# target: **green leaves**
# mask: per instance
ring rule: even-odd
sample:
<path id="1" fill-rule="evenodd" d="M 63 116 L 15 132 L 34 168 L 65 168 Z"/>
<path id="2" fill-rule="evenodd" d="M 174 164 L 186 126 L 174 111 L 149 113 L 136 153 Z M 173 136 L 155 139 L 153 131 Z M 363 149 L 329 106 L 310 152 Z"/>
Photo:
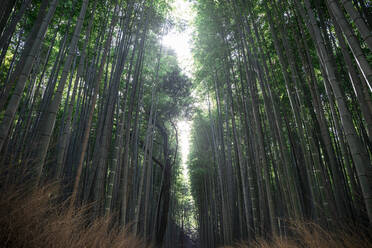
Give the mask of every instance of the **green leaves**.
<path id="1" fill-rule="evenodd" d="M 63 7 L 66 9 L 71 9 L 73 5 L 73 4 L 72 0 L 67 0 L 63 1 Z"/>

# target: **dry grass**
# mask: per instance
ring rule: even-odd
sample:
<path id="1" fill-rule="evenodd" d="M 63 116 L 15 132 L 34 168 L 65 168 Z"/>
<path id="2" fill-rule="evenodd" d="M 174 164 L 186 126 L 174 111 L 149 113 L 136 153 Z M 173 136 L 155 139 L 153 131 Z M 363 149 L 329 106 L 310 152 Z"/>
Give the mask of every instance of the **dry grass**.
<path id="1" fill-rule="evenodd" d="M 36 247 L 41 248 L 47 247 L 54 248 L 100 247 L 115 248 L 120 247 L 125 248 L 150 247 L 126 230 L 121 230 L 118 228 L 111 228 L 110 222 L 110 218 L 101 218 L 89 224 L 84 216 L 86 209 L 82 208 L 77 210 L 71 211 L 67 208 L 68 204 L 56 204 L 56 198 L 58 190 L 57 185 L 49 185 L 36 190 L 29 190 L 25 188 L 20 189 L 12 188 L 0 193 L 0 247 L 18 248 L 23 247 L 32 248 Z"/>
<path id="2" fill-rule="evenodd" d="M 81 247 L 98 248 L 130 248 L 151 247 L 126 230 L 122 230 L 118 228 L 112 228 L 110 218 L 102 218 L 92 222 L 88 222 L 85 216 L 87 208 L 82 208 L 72 211 L 68 210 L 68 203 L 57 204 L 58 184 L 51 184 L 33 191 L 23 186 L 20 190 L 15 187 L 0 192 L 0 247 L 19 248 L 76 248 Z M 285 238 L 275 237 L 271 240 L 259 240 L 248 243 L 240 243 L 229 247 L 240 248 L 337 248 L 343 247 L 348 248 L 372 248 L 371 236 L 366 230 L 361 231 L 356 228 L 343 228 L 338 231 L 330 232 L 315 223 L 293 222 L 291 226 L 292 232 L 291 238 Z"/>
<path id="3" fill-rule="evenodd" d="M 233 246 L 225 247 L 226 248 L 298 248 L 371 248 L 372 246 L 370 231 L 364 229 L 360 229 L 356 227 L 339 227 L 339 231 L 330 232 L 315 223 L 294 222 L 290 225 L 293 233 L 292 238 L 287 238 L 275 237 L 270 241 L 260 239 L 256 241 L 248 243 L 240 243 Z"/>

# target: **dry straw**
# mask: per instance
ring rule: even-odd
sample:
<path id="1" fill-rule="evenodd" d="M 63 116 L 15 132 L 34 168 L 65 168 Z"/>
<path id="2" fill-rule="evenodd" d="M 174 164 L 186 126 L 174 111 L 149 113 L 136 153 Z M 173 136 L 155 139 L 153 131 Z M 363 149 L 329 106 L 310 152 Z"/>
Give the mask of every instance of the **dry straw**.
<path id="1" fill-rule="evenodd" d="M 323 228 L 320 225 L 310 222 L 295 221 L 291 223 L 291 230 L 294 234 L 287 238 L 279 237 L 274 237 L 271 241 L 260 239 L 250 243 L 242 242 L 238 243 L 233 246 L 229 246 L 224 248 L 298 248 L 371 248 L 372 244 L 370 232 L 364 228 L 352 227 L 346 226 L 348 225 L 338 227 L 338 231 L 329 231 Z"/>
<path id="2" fill-rule="evenodd" d="M 116 248 L 120 247 L 125 248 L 150 247 L 142 241 L 126 230 L 122 230 L 118 228 L 113 228 L 109 217 L 101 218 L 89 223 L 86 217 L 87 208 L 82 208 L 71 211 L 68 207 L 68 203 L 57 204 L 56 200 L 58 189 L 57 184 L 51 184 L 34 190 L 29 190 L 26 188 L 18 189 L 14 187 L 7 188 L 5 192 L 1 192 L 0 199 L 0 247 L 19 248 L 23 247 L 26 248 L 75 248 L 79 247 L 100 248 Z"/>

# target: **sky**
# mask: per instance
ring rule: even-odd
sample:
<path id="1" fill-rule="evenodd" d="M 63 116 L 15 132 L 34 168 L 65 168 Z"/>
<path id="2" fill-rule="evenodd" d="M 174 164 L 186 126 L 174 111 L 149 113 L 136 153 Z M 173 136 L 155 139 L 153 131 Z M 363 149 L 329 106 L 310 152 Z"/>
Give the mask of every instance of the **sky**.
<path id="1" fill-rule="evenodd" d="M 164 46 L 171 48 L 176 52 L 177 58 L 180 66 L 183 72 L 192 79 L 192 73 L 193 59 L 191 51 L 192 47 L 192 43 L 191 39 L 193 31 L 192 25 L 192 21 L 194 17 L 194 13 L 191 7 L 192 3 L 187 0 L 175 0 L 172 7 L 173 7 L 172 14 L 176 19 L 184 21 L 186 23 L 185 27 L 182 31 L 177 29 L 176 27 L 172 28 L 163 38 L 162 42 Z M 191 121 L 185 120 L 180 120 L 177 124 L 179 132 L 179 142 L 181 155 L 182 159 L 182 163 L 183 173 L 185 180 L 188 180 L 187 158 L 189 153 L 190 145 L 190 141 Z"/>
<path id="2" fill-rule="evenodd" d="M 193 4 L 186 0 L 175 0 L 173 4 L 173 8 L 172 15 L 177 19 L 186 22 L 185 29 L 181 31 L 174 27 L 174 28 L 169 31 L 167 35 L 164 36 L 162 41 L 164 46 L 172 48 L 176 52 L 179 64 L 183 71 L 190 77 L 192 77 L 192 73 L 193 59 L 191 51 L 192 47 L 192 43 L 191 36 L 192 38 L 193 29 L 192 22 L 195 14 L 191 7 Z"/>
<path id="3" fill-rule="evenodd" d="M 186 24 L 182 30 L 175 27 L 170 30 L 163 38 L 162 43 L 165 46 L 174 50 L 176 54 L 178 62 L 183 72 L 192 80 L 193 76 L 193 67 L 192 44 L 192 35 L 194 31 L 192 22 L 195 16 L 195 14 L 192 8 L 192 4 L 190 0 L 175 0 L 173 4 L 172 16 L 177 20 L 180 20 Z M 190 191 L 190 184 L 188 167 L 187 163 L 190 149 L 190 145 L 191 127 L 192 121 L 183 119 L 177 122 L 179 146 L 181 158 L 182 178 L 188 189 L 191 197 L 191 204 L 195 203 Z M 190 223 L 196 228 L 196 220 L 194 215 Z"/>

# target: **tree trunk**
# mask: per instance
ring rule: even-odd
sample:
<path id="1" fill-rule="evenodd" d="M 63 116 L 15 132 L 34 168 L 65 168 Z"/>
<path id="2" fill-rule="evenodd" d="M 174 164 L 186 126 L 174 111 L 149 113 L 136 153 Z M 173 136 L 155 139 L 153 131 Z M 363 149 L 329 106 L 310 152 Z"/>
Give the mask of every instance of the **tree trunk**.
<path id="1" fill-rule="evenodd" d="M 46 32 L 56 9 L 59 0 L 53 0 L 51 3 L 47 13 L 42 20 L 38 30 L 36 33 L 35 39 L 30 38 L 29 43 L 31 48 L 27 54 L 23 53 L 25 60 L 20 60 L 22 70 L 19 76 L 15 87 L 4 114 L 4 116 L 0 125 L 0 150 L 2 149 L 4 142 L 7 137 L 14 118 L 16 112 L 18 108 L 21 98 L 23 92 L 29 75 L 32 69 L 32 67 L 40 48 Z M 16 68 L 15 73 L 19 73 L 20 69 Z M 6 96 L 3 95 L 2 98 L 5 101 Z M 41 14 L 45 10 L 40 10 Z M 11 78 L 15 78 L 12 75 Z"/>

